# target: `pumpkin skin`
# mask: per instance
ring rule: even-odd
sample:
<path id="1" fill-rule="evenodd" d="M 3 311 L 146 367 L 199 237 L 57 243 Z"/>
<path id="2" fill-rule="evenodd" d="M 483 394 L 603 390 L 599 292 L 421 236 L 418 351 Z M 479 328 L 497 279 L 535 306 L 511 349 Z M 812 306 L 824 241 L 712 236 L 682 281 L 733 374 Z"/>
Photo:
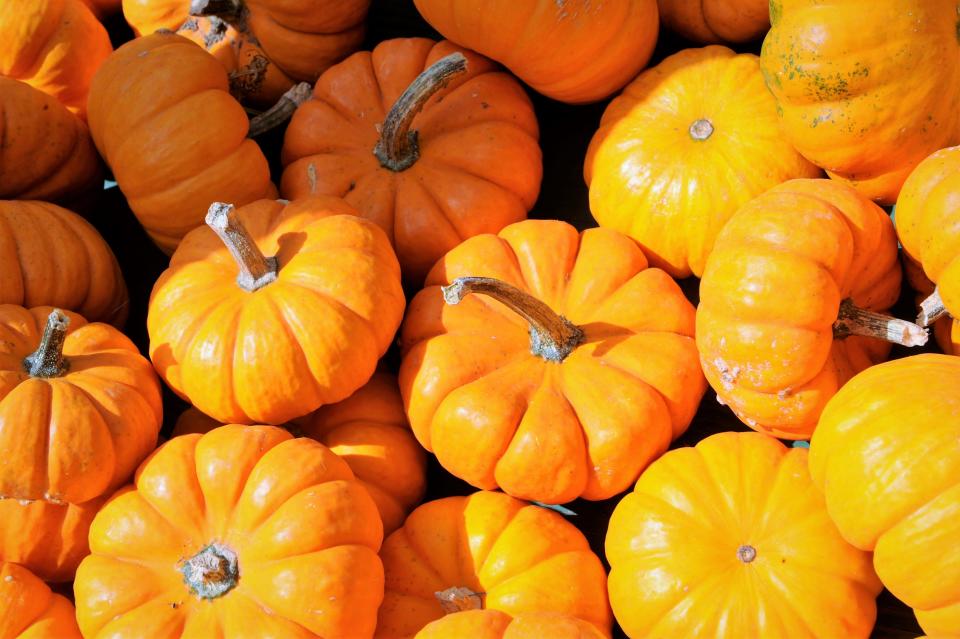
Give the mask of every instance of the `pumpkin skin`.
<path id="1" fill-rule="evenodd" d="M 135 485 L 120 490 L 94 519 L 90 533 L 91 554 L 81 562 L 74 585 L 78 622 L 86 639 L 213 637 L 279 637 L 298 639 L 325 637 L 371 637 L 383 591 L 383 566 L 377 555 L 383 533 L 375 505 L 344 462 L 321 444 L 274 427 L 227 425 L 205 434 L 176 437 L 159 448 L 138 470 Z M 212 565 L 204 566 L 197 556 L 210 556 Z"/>
<path id="2" fill-rule="evenodd" d="M 756 433 L 719 433 L 701 441 L 695 446 L 670 451 L 646 469 L 633 490 L 617 505 L 610 520 L 605 545 L 611 569 L 608 586 L 614 614 L 628 637 L 683 637 L 710 636 L 719 639 L 760 638 L 869 637 L 876 617 L 875 598 L 883 588 L 872 569 L 870 555 L 848 544 L 828 516 L 822 495 L 812 486 L 806 449 L 789 449 L 772 438 Z"/>
<path id="3" fill-rule="evenodd" d="M 693 3 L 689 0 L 658 0 L 659 13 L 663 25 L 687 39 L 704 44 L 726 42 L 748 42 L 757 39 L 764 34 L 769 27 L 769 0 L 707 0 Z"/>
<path id="4" fill-rule="evenodd" d="M 956 391 L 960 378 L 960 358 L 938 354 L 922 354 L 871 367 L 853 378 L 828 402 L 810 445 L 810 468 L 814 483 L 824 492 L 827 509 L 843 536 L 856 547 L 873 552 L 873 564 L 882 582 L 892 593 L 913 608 L 924 631 L 931 636 L 954 637 L 960 625 L 960 551 L 955 543 L 960 533 L 960 519 L 956 516 L 960 499 L 960 446 L 960 413 Z"/>
<path id="5" fill-rule="evenodd" d="M 639 75 L 606 110 L 586 155 L 584 174 L 590 190 L 590 210 L 598 223 L 628 234 L 640 243 L 652 264 L 678 278 L 701 274 L 718 232 L 738 208 L 757 195 L 789 179 L 820 176 L 820 170 L 805 160 L 787 143 L 780 129 L 775 102 L 765 87 L 756 55 L 738 54 L 721 45 L 681 51 Z M 763 156 L 762 164 L 749 159 Z"/>
<path id="6" fill-rule="evenodd" d="M 152 290 L 147 319 L 151 358 L 159 374 L 176 393 L 213 418 L 224 423 L 281 424 L 308 413 L 323 405 L 343 400 L 369 380 L 400 324 L 405 304 L 398 264 L 386 237 L 376 225 L 357 216 L 352 208 L 336 198 L 311 198 L 287 204 L 265 199 L 233 211 L 265 256 L 276 256 L 279 266 L 276 280 L 250 293 L 238 284 L 239 266 L 216 233 L 206 226 L 189 232 Z"/>
<path id="7" fill-rule="evenodd" d="M 74 311 L 93 321 L 102 321 L 122 328 L 127 316 L 129 304 L 127 289 L 117 260 L 105 241 L 87 221 L 71 211 L 45 202 L 0 200 L 0 279 L 0 303 L 27 306 L 53 306 Z"/>
<path id="8" fill-rule="evenodd" d="M 540 93 L 556 100 L 574 104 L 598 101 L 620 89 L 646 65 L 653 51 L 658 31 L 657 0 L 633 0 L 626 2 L 615 0 L 532 0 L 523 4 L 506 0 L 413 0 L 425 20 L 448 40 L 500 62 L 527 84 Z"/>
<path id="9" fill-rule="evenodd" d="M 453 587 L 465 588 L 479 594 L 467 598 L 487 610 L 497 610 L 512 616 L 530 612 L 558 613 L 575 617 L 592 625 L 605 636 L 609 636 L 611 620 L 605 585 L 605 573 L 599 558 L 592 553 L 582 533 L 556 513 L 510 497 L 502 493 L 481 491 L 466 497 L 450 497 L 426 503 L 412 512 L 403 526 L 387 538 L 381 551 L 386 580 L 384 600 L 379 612 L 376 637 L 386 639 L 401 639 L 415 636 L 425 625 L 443 616 L 444 610 L 435 594 Z"/>
<path id="10" fill-rule="evenodd" d="M 769 6 L 772 26 L 763 43 L 760 63 L 769 88 L 777 100 L 785 135 L 798 151 L 833 177 L 849 183 L 866 196 L 883 204 L 893 204 L 908 173 L 932 151 L 958 142 L 960 101 L 960 44 L 956 35 L 957 9 L 956 0 L 885 0 L 879 3 L 845 0 L 825 5 L 818 0 L 773 0 Z"/>
<path id="11" fill-rule="evenodd" d="M 188 40 L 171 33 L 159 33 L 134 40 L 120 47 L 103 65 L 92 82 L 89 106 L 89 120 L 92 137 L 136 216 L 157 246 L 170 255 L 185 234 L 202 223 L 211 201 L 227 201 L 240 205 L 277 194 L 270 180 L 268 162 L 256 143 L 246 137 L 250 122 L 243 108 L 229 95 L 227 74 L 219 63 Z"/>
<path id="12" fill-rule="evenodd" d="M 360 52 L 324 73 L 315 86 L 313 97 L 298 108 L 286 132 L 282 156 L 284 168 L 280 192 L 290 200 L 321 193 L 341 197 L 383 228 L 394 244 L 406 280 L 418 287 L 435 262 L 464 239 L 483 233 L 495 233 L 508 224 L 525 219 L 538 196 L 542 173 L 537 121 L 530 101 L 520 85 L 485 58 L 447 43 L 413 38 L 383 41 L 371 52 Z M 391 106 L 420 73 L 445 56 L 460 50 L 467 58 L 467 70 L 433 98 L 414 119 L 411 128 L 417 132 L 420 155 L 413 165 L 400 171 L 385 167 L 373 152 L 380 137 L 380 126 Z"/>
<path id="13" fill-rule="evenodd" d="M 61 595 L 53 593 L 47 585 L 25 568 L 14 563 L 0 562 L 0 639 L 81 639 L 81 634 L 74 616 L 74 608 L 68 599 Z"/>
<path id="14" fill-rule="evenodd" d="M 83 0 L 98 18 L 103 18 L 118 12 L 121 8 L 121 0 Z"/>
<path id="15" fill-rule="evenodd" d="M 741 208 L 720 232 L 701 279 L 696 335 L 703 370 L 721 402 L 727 404 L 749 427 L 784 439 L 808 439 L 826 402 L 853 374 L 885 359 L 891 345 L 883 340 L 852 335 L 835 340 L 833 327 L 838 319 L 841 302 L 848 299 L 860 308 L 878 312 L 888 310 L 898 298 L 901 278 L 894 227 L 884 211 L 845 184 L 830 180 L 791 180 L 766 192 Z"/>
<path id="16" fill-rule="evenodd" d="M 428 624 L 416 634 L 415 639 L 448 639 L 452 637 L 469 637 L 473 639 L 564 639 L 602 639 L 606 636 L 590 623 L 570 616 L 550 613 L 522 613 L 514 617 L 497 610 L 468 610 L 445 616 Z"/>
<path id="17" fill-rule="evenodd" d="M 0 185 L 0 199 L 34 199 L 52 201 L 69 199 L 102 185 L 100 161 L 87 128 L 83 121 L 70 112 L 53 97 L 20 81 L 0 76 L 0 134 L 5 142 L 0 149 L 0 164 L 3 168 L 3 179 Z"/>
<path id="18" fill-rule="evenodd" d="M 399 380 L 411 426 L 420 443 L 451 473 L 482 489 L 500 488 L 514 496 L 549 503 L 564 503 L 580 497 L 592 500 L 605 499 L 630 487 L 642 469 L 687 428 L 705 389 L 693 342 L 694 310 L 674 281 L 663 270 L 647 268 L 647 259 L 633 240 L 609 229 L 590 229 L 581 234 L 565 222 L 530 220 L 507 227 L 497 235 L 481 235 L 464 242 L 437 263 L 411 305 L 400 337 L 403 354 Z M 513 310 L 484 296 L 469 295 L 456 306 L 446 306 L 439 286 L 464 276 L 491 276 L 528 292 L 581 328 L 586 338 L 562 361 L 549 361 L 532 353 L 529 327 Z"/>

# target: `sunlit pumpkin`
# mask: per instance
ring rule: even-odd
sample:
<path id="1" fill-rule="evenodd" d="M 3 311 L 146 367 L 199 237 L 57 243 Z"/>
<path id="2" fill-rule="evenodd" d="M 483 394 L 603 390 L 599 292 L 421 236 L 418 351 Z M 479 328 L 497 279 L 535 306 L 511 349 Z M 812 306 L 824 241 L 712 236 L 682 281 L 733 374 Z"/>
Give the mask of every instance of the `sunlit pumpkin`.
<path id="1" fill-rule="evenodd" d="M 81 634 L 74 616 L 74 607 L 66 597 L 53 593 L 46 584 L 24 567 L 13 563 L 0 562 L 0 636 L 4 639 L 81 639 Z"/>

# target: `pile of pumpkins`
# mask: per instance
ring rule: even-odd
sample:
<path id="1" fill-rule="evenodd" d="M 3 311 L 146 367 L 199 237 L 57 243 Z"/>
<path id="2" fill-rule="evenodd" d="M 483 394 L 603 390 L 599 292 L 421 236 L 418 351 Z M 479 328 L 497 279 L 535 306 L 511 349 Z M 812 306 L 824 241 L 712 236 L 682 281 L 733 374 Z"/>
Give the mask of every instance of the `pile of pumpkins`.
<path id="1" fill-rule="evenodd" d="M 609 638 L 615 621 L 628 637 L 869 637 L 876 620 L 876 597 L 884 586 L 909 605 L 930 637 L 960 637 L 960 348 L 960 198 L 960 92 L 956 0 L 819 1 L 815 0 L 414 0 L 421 16 L 447 40 L 392 39 L 360 52 L 369 0 L 122 0 L 1 0 L 0 22 L 0 638 Z M 612 98 L 583 161 L 594 227 L 580 232 L 565 221 L 528 218 L 544 172 L 530 90 L 572 105 Z M 139 222 L 171 262 L 152 288 L 148 311 L 149 359 L 122 333 L 130 300 L 113 251 L 77 210 L 101 186 L 106 166 Z M 606 531 L 606 565 L 556 506 L 577 499 L 618 501 Z M 708 388 L 753 432 L 726 432 L 668 451 L 694 417 Z M 428 454 L 479 492 L 423 503 Z M 684 49 L 647 69 L 661 24 L 704 47 Z M 254 135 L 286 122 L 278 185 Z M 158 447 L 163 415 L 161 383 L 192 405 Z M 98 17 L 121 10 L 137 37 L 114 50 Z M 920 303 L 917 320 L 891 317 L 904 272 Z M 887 361 L 892 344 L 922 346 L 931 327 L 942 351 Z M 738 54 L 721 44 L 762 39 L 762 55 Z M 397 342 L 402 362 L 396 376 L 377 362 Z M 675 280 L 700 277 L 696 309 Z"/>

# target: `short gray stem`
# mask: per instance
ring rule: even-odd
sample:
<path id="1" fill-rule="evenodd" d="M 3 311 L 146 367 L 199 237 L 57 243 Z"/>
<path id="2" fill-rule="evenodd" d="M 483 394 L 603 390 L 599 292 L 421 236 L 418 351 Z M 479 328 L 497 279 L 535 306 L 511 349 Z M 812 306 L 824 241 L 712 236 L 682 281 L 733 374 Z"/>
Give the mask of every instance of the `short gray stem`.
<path id="1" fill-rule="evenodd" d="M 65 374 L 69 367 L 69 363 L 63 356 L 63 348 L 70 320 L 60 309 L 54 309 L 49 315 L 38 349 L 26 357 L 23 362 L 24 368 L 33 378 L 50 378 L 59 377 Z"/>
<path id="2" fill-rule="evenodd" d="M 265 257 L 235 213 L 235 207 L 231 204 L 217 202 L 211 205 L 205 219 L 206 223 L 222 240 L 235 260 L 239 268 L 238 283 L 245 291 L 253 292 L 277 279 L 278 264 L 275 257 Z"/>
<path id="3" fill-rule="evenodd" d="M 294 86 L 283 94 L 275 105 L 265 111 L 251 118 L 248 131 L 247 137 L 254 138 L 280 125 L 290 119 L 298 107 L 310 98 L 312 94 L 312 86 L 305 81 Z"/>
<path id="4" fill-rule="evenodd" d="M 237 554 L 227 546 L 215 543 L 207 546 L 192 557 L 181 562 L 179 569 L 184 578 L 184 582 L 198 598 L 212 600 L 224 595 L 236 586 L 239 580 L 239 568 Z"/>
<path id="5" fill-rule="evenodd" d="M 940 295 L 938 287 L 933 293 L 922 301 L 920 305 L 920 312 L 917 319 L 917 323 L 921 326 L 926 327 L 932 325 L 941 318 L 949 314 Z"/>

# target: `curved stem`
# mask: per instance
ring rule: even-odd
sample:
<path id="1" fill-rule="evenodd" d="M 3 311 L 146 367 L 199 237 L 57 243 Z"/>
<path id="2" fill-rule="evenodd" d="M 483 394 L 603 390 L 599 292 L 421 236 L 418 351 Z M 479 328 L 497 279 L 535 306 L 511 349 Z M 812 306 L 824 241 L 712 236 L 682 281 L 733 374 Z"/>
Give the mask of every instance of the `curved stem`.
<path id="1" fill-rule="evenodd" d="M 192 0 L 190 4 L 189 15 L 197 17 L 210 17 L 214 16 L 224 18 L 239 15 L 243 8 L 242 0 Z"/>
<path id="2" fill-rule="evenodd" d="M 65 374 L 69 367 L 69 363 L 63 356 L 63 348 L 70 320 L 60 309 L 54 309 L 48 316 L 47 322 L 38 348 L 24 359 L 24 369 L 34 378 L 50 378 L 59 377 Z"/>
<path id="3" fill-rule="evenodd" d="M 880 339 L 905 346 L 922 346 L 928 341 L 928 331 L 922 327 L 910 322 L 887 315 L 862 309 L 854 305 L 852 301 L 848 299 L 841 303 L 837 320 L 833 326 L 834 337 L 841 338 L 850 335 L 858 335 Z"/>
<path id="4" fill-rule="evenodd" d="M 917 323 L 921 326 L 926 327 L 931 325 L 947 314 L 948 312 L 940 295 L 938 287 L 932 294 L 923 300 L 920 304 L 920 312 L 917 318 Z"/>
<path id="5" fill-rule="evenodd" d="M 308 100 L 312 94 L 312 86 L 305 81 L 294 86 L 283 94 L 275 105 L 263 112 L 251 118 L 247 137 L 252 138 L 260 135 L 274 128 L 287 121 L 301 104 Z"/>
<path id="6" fill-rule="evenodd" d="M 240 270 L 237 282 L 245 291 L 252 292 L 276 280 L 278 269 L 276 257 L 265 257 L 249 234 L 243 224 L 234 213 L 235 208 L 232 204 L 218 203 L 211 204 L 205 219 L 206 224 L 220 237 L 237 263 Z"/>
<path id="7" fill-rule="evenodd" d="M 189 559 L 182 561 L 179 569 L 191 591 L 197 596 L 203 599 L 214 599 L 224 595 L 236 586 L 239 580 L 239 570 L 237 554 L 227 546 L 215 543 L 207 546 Z"/>
<path id="8" fill-rule="evenodd" d="M 529 294 L 509 284 L 493 278 L 479 277 L 463 277 L 455 279 L 450 285 L 441 288 L 446 304 L 456 305 L 468 294 L 484 294 L 502 303 L 521 316 L 530 324 L 531 353 L 548 361 L 561 362 L 585 339 L 582 329 L 554 311 L 546 304 Z"/>
<path id="9" fill-rule="evenodd" d="M 452 587 L 445 590 L 434 592 L 435 596 L 443 609 L 445 614 L 450 614 L 470 610 L 483 610 L 482 594 L 473 591 L 465 587 Z"/>
<path id="10" fill-rule="evenodd" d="M 413 119 L 431 97 L 440 90 L 448 85 L 451 80 L 467 70 L 467 62 L 463 54 L 457 52 L 440 59 L 419 75 L 395 102 L 384 120 L 380 132 L 380 137 L 374 149 L 374 153 L 383 167 L 396 172 L 402 171 L 413 165 L 419 157 L 419 152 L 417 132 L 410 129 Z"/>

